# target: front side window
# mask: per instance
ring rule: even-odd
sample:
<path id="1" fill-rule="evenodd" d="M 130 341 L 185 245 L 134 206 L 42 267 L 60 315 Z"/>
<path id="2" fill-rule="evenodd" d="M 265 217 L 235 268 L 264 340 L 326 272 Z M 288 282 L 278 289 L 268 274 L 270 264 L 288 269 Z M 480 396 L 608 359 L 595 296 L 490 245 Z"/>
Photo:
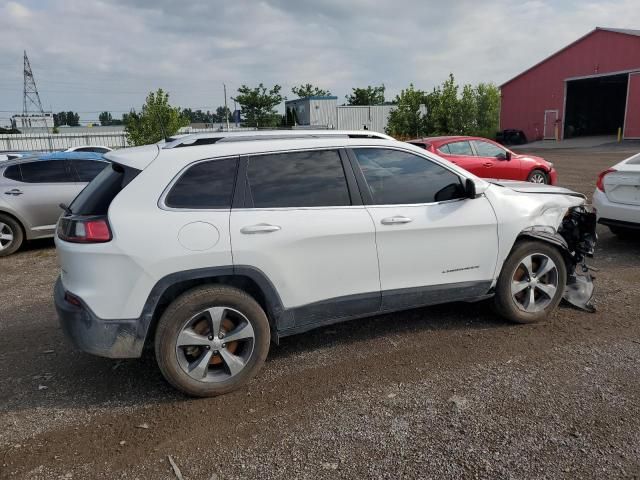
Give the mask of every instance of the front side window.
<path id="1" fill-rule="evenodd" d="M 353 150 L 370 190 L 374 204 L 382 205 L 397 204 L 417 204 L 438 202 L 465 197 L 460 179 L 457 175 L 443 167 L 423 157 L 410 153 L 396 150 L 373 148 L 362 148 Z"/>
<path id="2" fill-rule="evenodd" d="M 479 157 L 483 157 L 506 158 L 505 150 L 493 144 L 484 141 L 474 140 L 473 143 Z"/>
<path id="3" fill-rule="evenodd" d="M 231 207 L 232 198 L 238 161 L 236 158 L 200 162 L 190 167 L 173 186 L 165 199 L 165 203 L 168 207 L 175 208 L 202 209 L 226 209 Z"/>
<path id="4" fill-rule="evenodd" d="M 447 144 L 450 155 L 459 155 L 474 156 L 474 153 L 469 142 L 467 141 L 460 141 L 458 142 L 454 142 Z"/>
<path id="5" fill-rule="evenodd" d="M 100 161 L 94 160 L 71 160 L 71 163 L 76 172 L 79 182 L 90 182 L 108 165 L 107 162 Z"/>
<path id="6" fill-rule="evenodd" d="M 28 183 L 71 183 L 76 181 L 67 165 L 67 162 L 63 160 L 39 160 L 20 164 L 20 169 L 22 173 L 22 181 Z"/>
<path id="7" fill-rule="evenodd" d="M 351 204 L 346 178 L 339 153 L 334 150 L 319 150 L 315 151 L 292 152 L 254 156 L 249 159 L 247 174 L 252 202 L 255 208 L 272 208 L 291 207 L 296 208 L 313 207 L 346 206 Z"/>

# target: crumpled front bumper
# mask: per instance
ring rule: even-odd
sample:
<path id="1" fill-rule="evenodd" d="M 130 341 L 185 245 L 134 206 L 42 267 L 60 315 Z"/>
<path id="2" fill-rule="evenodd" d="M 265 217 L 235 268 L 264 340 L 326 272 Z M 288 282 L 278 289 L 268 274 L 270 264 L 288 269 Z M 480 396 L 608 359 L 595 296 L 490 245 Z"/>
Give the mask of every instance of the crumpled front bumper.
<path id="1" fill-rule="evenodd" d="M 65 299 L 65 290 L 59 277 L 54 288 L 54 300 L 60 323 L 65 334 L 76 347 L 83 351 L 99 356 L 111 358 L 136 358 L 141 356 L 144 345 L 144 338 L 140 338 L 138 334 L 139 319 L 129 319 L 105 320 L 98 317 L 80 300 L 81 305 L 74 305 Z"/>

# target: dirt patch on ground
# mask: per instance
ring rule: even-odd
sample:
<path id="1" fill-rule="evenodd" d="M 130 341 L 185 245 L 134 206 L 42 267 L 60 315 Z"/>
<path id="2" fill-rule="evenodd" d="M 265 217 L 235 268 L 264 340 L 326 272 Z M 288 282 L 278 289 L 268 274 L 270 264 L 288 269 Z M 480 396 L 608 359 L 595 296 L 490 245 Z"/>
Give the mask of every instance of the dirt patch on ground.
<path id="1" fill-rule="evenodd" d="M 52 242 L 40 242 L 10 258 L 0 259 L 0 277 L 4 281 L 0 297 L 0 478 L 175 478 L 167 457 L 171 455 L 187 480 L 219 478 L 524 478 L 619 478 L 640 476 L 640 243 L 618 239 L 602 228 L 594 265 L 598 267 L 596 314 L 561 307 L 547 323 L 520 327 L 503 322 L 485 305 L 454 304 L 353 321 L 285 339 L 280 346 L 273 347 L 264 370 L 245 389 L 217 399 L 189 400 L 167 387 L 150 356 L 134 361 L 110 361 L 70 350 L 58 326 L 50 295 L 58 270 Z M 620 148 L 611 151 L 590 149 L 538 152 L 556 164 L 561 184 L 590 195 L 598 172 L 633 153 Z"/>

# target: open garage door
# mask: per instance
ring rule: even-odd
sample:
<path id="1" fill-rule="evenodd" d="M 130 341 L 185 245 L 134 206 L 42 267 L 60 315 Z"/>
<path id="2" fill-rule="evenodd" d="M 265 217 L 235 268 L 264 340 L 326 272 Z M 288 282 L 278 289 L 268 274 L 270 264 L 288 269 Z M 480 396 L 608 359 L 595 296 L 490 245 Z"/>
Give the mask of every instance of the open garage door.
<path id="1" fill-rule="evenodd" d="M 627 93 L 628 74 L 624 74 L 567 81 L 564 130 L 564 138 L 570 138 L 579 136 L 600 135 L 616 135 L 619 128 L 623 127 L 624 123 Z"/>
<path id="2" fill-rule="evenodd" d="M 640 72 L 636 72 L 629 75 L 629 80 L 625 119 L 624 136 L 625 139 L 640 139 Z"/>

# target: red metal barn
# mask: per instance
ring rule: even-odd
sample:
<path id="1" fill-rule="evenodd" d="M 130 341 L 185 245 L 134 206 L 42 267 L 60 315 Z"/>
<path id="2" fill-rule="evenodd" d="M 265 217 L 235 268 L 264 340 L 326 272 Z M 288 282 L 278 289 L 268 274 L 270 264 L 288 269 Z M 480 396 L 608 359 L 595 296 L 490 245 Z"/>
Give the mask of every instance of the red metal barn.
<path id="1" fill-rule="evenodd" d="M 502 99 L 500 121 L 501 129 L 516 129 L 524 131 L 528 140 L 563 138 L 593 135 L 615 135 L 621 127 L 624 139 L 640 138 L 640 30 L 603 28 L 599 27 L 500 86 Z"/>

